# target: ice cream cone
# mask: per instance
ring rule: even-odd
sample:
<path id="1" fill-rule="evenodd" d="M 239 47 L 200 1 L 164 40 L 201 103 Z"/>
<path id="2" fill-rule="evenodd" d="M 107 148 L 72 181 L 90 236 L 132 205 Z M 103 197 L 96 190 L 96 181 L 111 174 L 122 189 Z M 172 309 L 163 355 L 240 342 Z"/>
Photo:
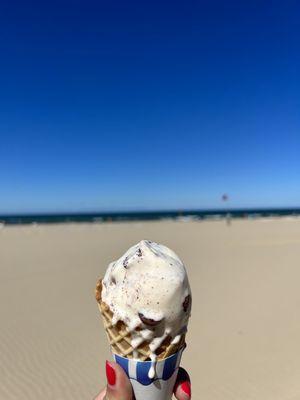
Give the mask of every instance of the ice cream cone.
<path id="1" fill-rule="evenodd" d="M 136 400 L 171 400 L 174 386 L 178 372 L 182 353 L 185 346 L 185 335 L 191 308 L 191 293 L 185 266 L 176 254 L 166 246 L 147 240 L 144 240 L 133 246 L 119 259 L 110 263 L 103 279 L 98 281 L 96 289 L 96 297 L 114 359 L 123 369 L 130 380 Z"/>
<path id="2" fill-rule="evenodd" d="M 113 314 L 106 303 L 102 301 L 101 293 L 102 289 L 102 278 L 97 283 L 95 295 L 107 335 L 110 346 L 113 353 L 129 359 L 135 359 L 141 361 L 149 361 L 150 359 L 151 351 L 149 347 L 149 344 L 146 340 L 136 347 L 134 349 L 131 344 L 132 337 L 125 324 L 121 321 L 118 321 L 114 326 L 112 323 Z M 175 344 L 171 344 L 172 338 L 168 335 L 159 348 L 155 351 L 157 361 L 163 360 L 178 352 L 185 347 L 185 334 L 183 334 L 179 342 Z"/>

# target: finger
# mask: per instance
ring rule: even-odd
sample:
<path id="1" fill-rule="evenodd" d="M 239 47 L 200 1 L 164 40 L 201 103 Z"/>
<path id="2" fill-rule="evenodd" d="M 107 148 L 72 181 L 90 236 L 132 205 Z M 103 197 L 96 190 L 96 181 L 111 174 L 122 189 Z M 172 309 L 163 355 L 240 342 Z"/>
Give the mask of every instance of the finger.
<path id="1" fill-rule="evenodd" d="M 106 388 L 104 388 L 96 397 L 94 400 L 104 400 L 104 399 L 106 392 Z"/>
<path id="2" fill-rule="evenodd" d="M 110 362 L 106 361 L 106 369 L 107 383 L 106 398 L 110 400 L 132 400 L 132 388 L 129 380 L 126 374 L 122 368 L 118 364 L 114 362 Z"/>
<path id="3" fill-rule="evenodd" d="M 187 400 L 191 399 L 191 386 L 190 379 L 188 374 L 183 368 L 179 368 L 179 369 L 175 386 L 174 391 L 175 397 L 179 400 Z"/>

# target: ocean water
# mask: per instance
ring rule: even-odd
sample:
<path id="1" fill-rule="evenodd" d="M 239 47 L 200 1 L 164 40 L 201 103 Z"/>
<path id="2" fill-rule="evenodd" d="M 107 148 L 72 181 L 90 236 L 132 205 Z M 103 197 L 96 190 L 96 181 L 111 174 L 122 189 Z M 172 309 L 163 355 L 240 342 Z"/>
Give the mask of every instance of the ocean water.
<path id="1" fill-rule="evenodd" d="M 277 208 L 268 209 L 244 209 L 202 210 L 185 210 L 181 211 L 177 210 L 167 211 L 128 212 L 82 213 L 44 214 L 10 215 L 0 215 L 0 224 L 4 225 L 29 224 L 35 224 L 64 223 L 68 222 L 77 223 L 96 222 L 94 223 L 120 221 L 144 221 L 170 219 L 177 219 L 185 221 L 190 220 L 200 220 L 229 218 L 252 218 L 269 217 L 292 216 L 300 216 L 300 208 Z"/>

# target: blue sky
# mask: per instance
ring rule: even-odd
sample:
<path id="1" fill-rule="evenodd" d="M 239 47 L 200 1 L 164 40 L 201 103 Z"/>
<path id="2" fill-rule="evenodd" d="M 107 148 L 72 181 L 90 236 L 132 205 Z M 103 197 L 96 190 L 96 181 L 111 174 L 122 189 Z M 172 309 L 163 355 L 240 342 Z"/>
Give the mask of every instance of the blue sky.
<path id="1" fill-rule="evenodd" d="M 0 138 L 0 213 L 187 208 L 208 208 L 223 207 L 219 197 L 225 192 L 229 194 L 231 207 L 300 206 L 300 32 L 299 19 L 300 5 L 298 1 L 193 1 L 185 3 L 181 1 L 62 1 L 46 2 L 0 2 Z"/>

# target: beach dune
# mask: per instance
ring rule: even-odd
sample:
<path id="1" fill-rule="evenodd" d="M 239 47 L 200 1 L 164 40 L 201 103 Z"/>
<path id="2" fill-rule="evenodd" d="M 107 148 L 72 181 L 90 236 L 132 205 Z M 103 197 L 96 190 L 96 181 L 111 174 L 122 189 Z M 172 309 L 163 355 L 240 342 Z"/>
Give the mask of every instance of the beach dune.
<path id="1" fill-rule="evenodd" d="M 95 281 L 103 275 L 108 263 L 123 254 L 130 246 L 144 238 L 163 243 L 175 250 L 187 266 L 193 295 L 193 308 L 187 338 L 188 345 L 183 357 L 183 366 L 191 373 L 193 397 L 200 400 L 295 400 L 300 398 L 300 317 L 299 313 L 300 299 L 299 283 L 300 279 L 300 219 L 279 219 L 235 220 L 229 228 L 224 221 L 173 221 L 17 226 L 3 227 L 0 231 L 0 314 L 1 318 L 0 341 L 0 399 L 11 400 L 27 399 L 72 400 L 92 399 L 105 382 L 104 369 L 105 359 L 111 357 L 94 296 Z"/>

